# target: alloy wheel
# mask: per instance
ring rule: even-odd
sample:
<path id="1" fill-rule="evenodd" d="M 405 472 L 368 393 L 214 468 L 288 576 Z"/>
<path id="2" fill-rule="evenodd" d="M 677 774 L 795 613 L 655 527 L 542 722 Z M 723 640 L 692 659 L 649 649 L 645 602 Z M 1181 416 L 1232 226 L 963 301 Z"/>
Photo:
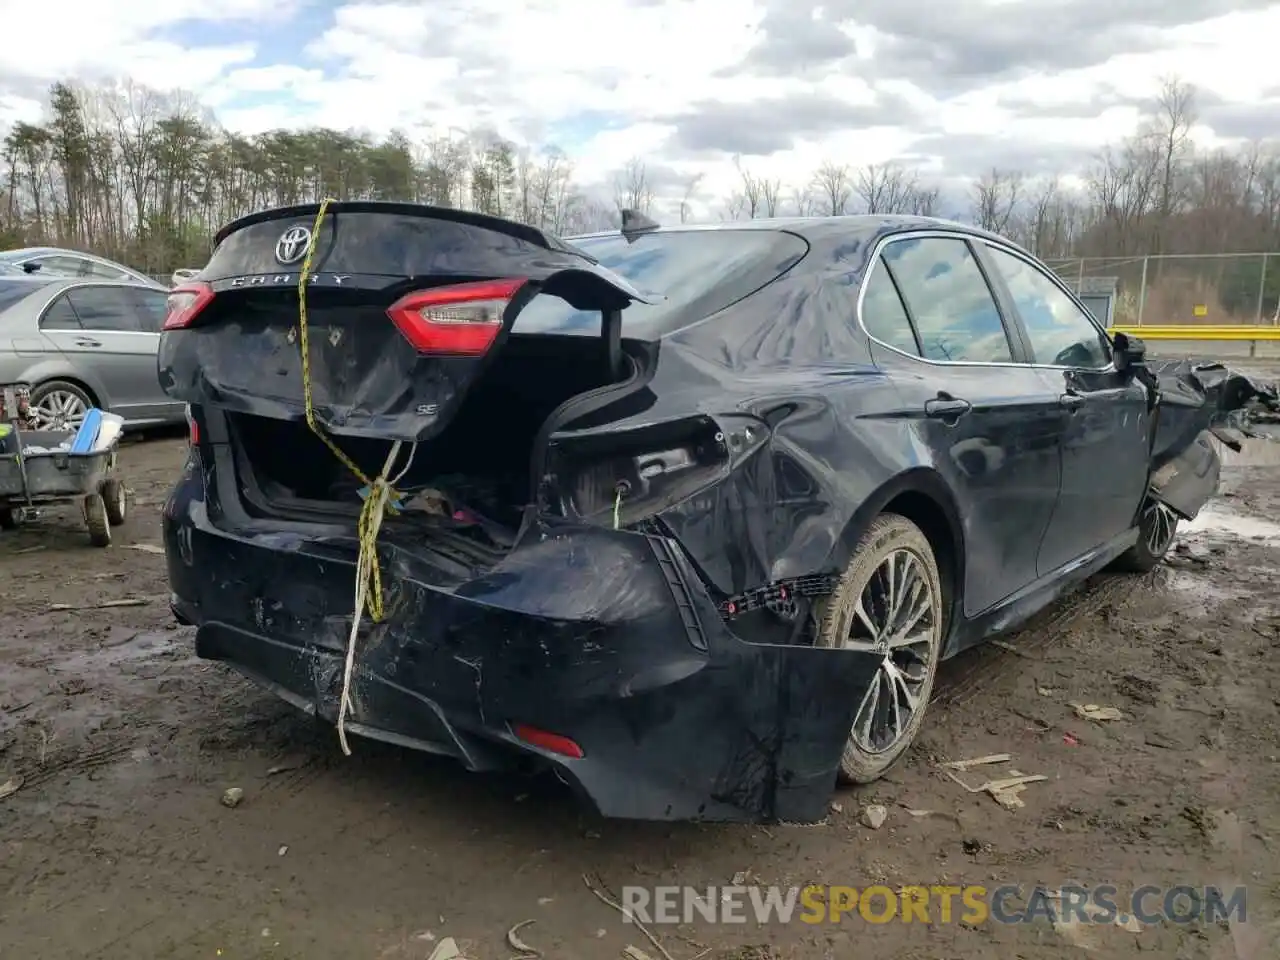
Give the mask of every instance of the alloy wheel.
<path id="1" fill-rule="evenodd" d="M 1146 530 L 1146 547 L 1153 557 L 1160 557 L 1167 551 L 1175 534 L 1178 519 L 1171 509 L 1162 503 L 1154 502 L 1148 506 L 1144 526 Z"/>
<path id="2" fill-rule="evenodd" d="M 61 431 L 66 430 L 73 431 L 78 430 L 82 423 L 87 410 L 86 406 L 82 398 L 71 392 L 60 390 L 54 390 L 45 394 L 36 402 L 31 405 L 31 417 L 37 430 Z"/>
<path id="3" fill-rule="evenodd" d="M 926 706 L 921 701 L 939 631 L 940 599 L 932 589 L 921 559 L 910 549 L 896 549 L 885 557 L 875 569 L 858 600 L 844 648 L 882 657 L 875 675 L 856 712 L 851 736 L 859 749 L 875 755 L 892 749 L 906 733 L 913 716 Z"/>

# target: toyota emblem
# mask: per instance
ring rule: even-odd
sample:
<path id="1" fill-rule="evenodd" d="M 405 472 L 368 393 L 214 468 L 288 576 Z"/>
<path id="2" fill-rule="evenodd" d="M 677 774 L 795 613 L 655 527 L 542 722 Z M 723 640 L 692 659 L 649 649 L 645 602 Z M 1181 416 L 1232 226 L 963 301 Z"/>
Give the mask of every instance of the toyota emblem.
<path id="1" fill-rule="evenodd" d="M 311 232 L 308 228 L 301 226 L 295 226 L 288 229 L 278 240 L 275 250 L 275 256 L 278 262 L 283 265 L 292 264 L 302 259 L 305 255 L 311 242 L 312 236 Z"/>

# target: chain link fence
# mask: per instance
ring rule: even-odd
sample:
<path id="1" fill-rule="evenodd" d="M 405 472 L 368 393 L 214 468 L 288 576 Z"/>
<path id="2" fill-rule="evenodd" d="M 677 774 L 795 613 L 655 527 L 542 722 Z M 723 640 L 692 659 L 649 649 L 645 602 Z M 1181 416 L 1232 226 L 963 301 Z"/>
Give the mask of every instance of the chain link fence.
<path id="1" fill-rule="evenodd" d="M 1120 325 L 1222 325 L 1255 324 L 1280 325 L 1280 253 L 1249 254 L 1157 255 L 1120 258 L 1074 258 L 1045 261 L 1066 282 L 1105 323 Z"/>

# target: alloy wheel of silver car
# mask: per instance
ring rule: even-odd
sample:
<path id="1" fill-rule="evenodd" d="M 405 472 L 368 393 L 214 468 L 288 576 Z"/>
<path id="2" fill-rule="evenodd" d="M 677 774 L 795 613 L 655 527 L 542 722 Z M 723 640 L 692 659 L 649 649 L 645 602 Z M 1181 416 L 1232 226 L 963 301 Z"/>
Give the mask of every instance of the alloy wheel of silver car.
<path id="1" fill-rule="evenodd" d="M 69 391 L 54 389 L 42 395 L 31 406 L 31 417 L 37 430 L 78 430 L 83 421 L 87 408 L 83 398 Z"/>
<path id="2" fill-rule="evenodd" d="M 845 649 L 882 656 L 877 673 L 858 706 L 851 734 L 856 746 L 868 753 L 877 754 L 893 749 L 910 730 L 913 717 L 921 710 L 938 636 L 935 619 L 939 615 L 938 602 L 920 559 L 910 549 L 896 549 L 883 558 L 867 582 L 855 606 Z"/>
<path id="3" fill-rule="evenodd" d="M 1152 502 L 1147 508 L 1147 515 L 1143 519 L 1142 527 L 1146 533 L 1146 546 L 1152 556 L 1160 557 L 1169 549 L 1177 528 L 1178 518 L 1168 506 L 1158 502 Z"/>

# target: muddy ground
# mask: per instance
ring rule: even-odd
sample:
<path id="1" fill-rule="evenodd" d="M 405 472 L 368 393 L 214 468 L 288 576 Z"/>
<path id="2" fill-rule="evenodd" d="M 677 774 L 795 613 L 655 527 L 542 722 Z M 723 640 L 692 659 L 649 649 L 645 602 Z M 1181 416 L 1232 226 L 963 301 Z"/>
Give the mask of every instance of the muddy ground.
<path id="1" fill-rule="evenodd" d="M 1170 563 L 1144 578 L 1101 576 L 1017 635 L 946 664 L 924 736 L 904 766 L 874 788 L 840 793 L 828 823 L 808 828 L 599 823 L 556 786 L 467 775 L 450 763 L 363 741 L 344 759 L 334 736 L 220 667 L 193 659 L 191 632 L 170 622 L 158 538 L 159 509 L 184 454 L 183 440 L 170 437 L 128 445 L 122 460 L 135 491 L 134 517 L 107 551 L 89 548 L 73 514 L 52 512 L 19 533 L 0 534 L 0 580 L 6 615 L 0 633 L 0 783 L 22 784 L 0 804 L 0 956 L 33 959 L 189 957 L 425 960 L 447 935 L 478 960 L 513 956 L 504 937 L 513 923 L 533 919 L 518 935 L 551 958 L 615 958 L 630 943 L 659 960 L 661 952 L 583 886 L 587 872 L 615 891 L 626 883 L 724 885 L 743 872 L 755 883 L 915 884 L 980 883 L 1246 884 L 1248 924 L 1203 924 L 1056 929 L 1053 925 L 868 924 L 854 917 L 838 927 L 697 925 L 654 929 L 671 958 L 1058 958 L 1063 956 L 1209 958 L 1279 957 L 1274 922 L 1280 914 L 1280 589 L 1280 444 L 1258 448 L 1226 469 L 1222 498 L 1195 525 Z M 934 764 L 999 752 L 1013 753 L 1012 767 L 1049 778 L 1025 787 L 1022 809 L 1005 810 L 984 794 L 967 794 Z M 1070 701 L 1117 707 L 1123 718 L 1097 722 L 1076 717 Z M 874 802 L 889 811 L 878 831 L 860 823 L 861 807 Z M 230 786 L 245 792 L 235 809 L 219 803 Z M 138 606 L 98 609 L 95 604 L 124 597 Z"/>

